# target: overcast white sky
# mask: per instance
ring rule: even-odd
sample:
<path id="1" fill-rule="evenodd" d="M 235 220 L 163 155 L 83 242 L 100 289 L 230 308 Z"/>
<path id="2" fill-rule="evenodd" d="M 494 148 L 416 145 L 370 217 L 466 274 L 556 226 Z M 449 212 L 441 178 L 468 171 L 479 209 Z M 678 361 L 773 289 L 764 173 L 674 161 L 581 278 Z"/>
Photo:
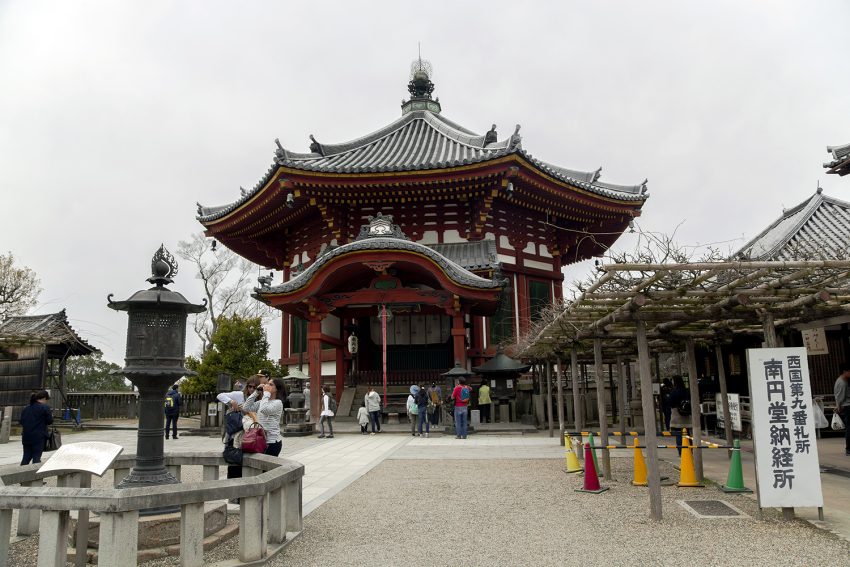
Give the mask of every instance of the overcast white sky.
<path id="1" fill-rule="evenodd" d="M 214 206 L 237 199 L 240 185 L 252 188 L 272 162 L 275 136 L 288 148 L 306 152 L 311 132 L 323 143 L 341 142 L 366 134 L 397 118 L 418 41 L 434 68 L 434 80 L 445 116 L 482 133 L 495 121 L 502 139 L 521 123 L 524 148 L 540 158 L 570 168 L 591 170 L 603 165 L 603 181 L 637 183 L 648 177 L 651 196 L 638 223 L 646 230 L 670 232 L 683 220 L 677 236 L 685 244 L 751 238 L 782 212 L 814 193 L 818 179 L 829 195 L 850 201 L 850 179 L 824 175 L 825 146 L 850 142 L 850 32 L 850 2 L 792 2 L 602 2 L 300 2 L 51 2 L 2 0 L 0 14 L 0 251 L 10 251 L 42 278 L 41 314 L 67 307 L 71 323 L 112 361 L 122 363 L 127 315 L 106 308 L 107 293 L 123 298 L 147 285 L 150 257 L 161 242 L 174 252 L 178 241 L 198 230 L 195 201 Z M 202 291 L 186 265 L 173 287 L 198 302 Z M 272 333 L 272 355 L 279 356 L 278 333 Z"/>

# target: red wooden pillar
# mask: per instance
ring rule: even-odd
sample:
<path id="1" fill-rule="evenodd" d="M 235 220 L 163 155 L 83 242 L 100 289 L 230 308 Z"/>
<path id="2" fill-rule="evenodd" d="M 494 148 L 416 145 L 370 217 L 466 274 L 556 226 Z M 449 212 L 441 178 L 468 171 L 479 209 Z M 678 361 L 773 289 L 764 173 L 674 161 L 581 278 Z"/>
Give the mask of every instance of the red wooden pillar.
<path id="1" fill-rule="evenodd" d="M 464 316 L 462 312 L 456 312 L 453 316 L 451 334 L 453 338 L 454 359 L 456 362 L 460 362 L 462 367 L 466 369 L 466 347 L 465 343 L 466 331 L 464 324 Z"/>
<path id="2" fill-rule="evenodd" d="M 335 397 L 338 404 L 341 400 L 341 395 L 344 388 L 345 368 L 344 352 L 345 346 L 345 341 L 343 341 L 343 345 L 336 347 L 336 362 L 335 391 Z"/>
<path id="3" fill-rule="evenodd" d="M 321 382 L 322 371 L 321 350 L 321 319 L 316 319 L 308 321 L 307 344 L 307 358 L 309 366 L 310 387 L 311 397 L 311 413 L 314 423 L 318 423 L 320 413 L 322 409 L 321 399 L 322 401 Z"/>
<path id="4" fill-rule="evenodd" d="M 281 319 L 282 332 L 281 333 L 281 359 L 285 359 L 292 356 L 290 348 L 291 344 L 289 340 L 290 330 L 290 323 L 292 320 L 291 316 L 287 313 L 283 313 Z"/>

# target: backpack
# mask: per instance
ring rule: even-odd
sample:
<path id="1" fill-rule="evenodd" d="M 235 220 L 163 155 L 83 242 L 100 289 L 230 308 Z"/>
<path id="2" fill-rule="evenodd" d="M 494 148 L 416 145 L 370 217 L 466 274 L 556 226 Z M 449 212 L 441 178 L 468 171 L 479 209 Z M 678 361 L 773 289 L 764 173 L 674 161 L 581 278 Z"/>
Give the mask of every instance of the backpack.
<path id="1" fill-rule="evenodd" d="M 464 402 L 468 402 L 470 399 L 470 388 L 465 386 L 461 388 L 460 397 L 460 401 Z"/>
<path id="2" fill-rule="evenodd" d="M 691 404 L 690 400 L 684 399 L 679 403 L 678 408 L 679 414 L 683 416 L 690 416 L 692 412 Z"/>
<path id="3" fill-rule="evenodd" d="M 338 407 L 337 403 L 334 396 L 327 394 L 328 398 L 328 409 L 335 414 L 336 414 Z"/>
<path id="4" fill-rule="evenodd" d="M 164 408 L 167 410 L 171 410 L 175 408 L 175 398 L 173 393 L 169 393 L 165 396 L 164 403 Z"/>

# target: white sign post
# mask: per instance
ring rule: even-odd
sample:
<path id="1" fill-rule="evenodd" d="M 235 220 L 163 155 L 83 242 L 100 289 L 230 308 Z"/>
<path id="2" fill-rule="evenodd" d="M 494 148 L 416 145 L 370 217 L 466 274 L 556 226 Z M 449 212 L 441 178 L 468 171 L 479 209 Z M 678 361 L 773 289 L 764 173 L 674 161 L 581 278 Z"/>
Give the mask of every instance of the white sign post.
<path id="1" fill-rule="evenodd" d="M 742 426 L 740 402 L 740 398 L 739 394 L 728 393 L 727 395 L 732 428 L 733 431 L 742 432 Z M 717 393 L 716 396 L 716 409 L 718 422 L 725 422 L 725 416 L 723 412 L 723 407 L 721 394 Z"/>
<path id="2" fill-rule="evenodd" d="M 760 507 L 823 507 L 823 502 L 814 417 L 806 349 L 802 347 L 788 348 L 764 348 L 747 350 L 758 495 Z"/>

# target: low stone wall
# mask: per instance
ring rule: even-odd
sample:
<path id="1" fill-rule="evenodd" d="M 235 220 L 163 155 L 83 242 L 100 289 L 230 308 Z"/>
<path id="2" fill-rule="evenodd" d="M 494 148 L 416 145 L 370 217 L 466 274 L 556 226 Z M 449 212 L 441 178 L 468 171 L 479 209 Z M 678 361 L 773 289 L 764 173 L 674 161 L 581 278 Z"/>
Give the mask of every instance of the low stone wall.
<path id="1" fill-rule="evenodd" d="M 302 479 L 305 466 L 294 461 L 262 455 L 244 455 L 243 479 L 218 480 L 219 467 L 227 465 L 217 451 L 165 455 L 166 465 L 179 478 L 181 466 L 203 466 L 203 481 L 151 487 L 120 489 L 80 488 L 88 484 L 87 472 L 58 475 L 57 487 L 44 487 L 42 479 L 53 474 L 42 475 L 36 471 L 41 465 L 0 467 L 0 546 L 0 564 L 7 565 L 13 509 L 19 510 L 18 535 L 40 534 L 38 566 L 64 567 L 66 563 L 71 510 L 99 513 L 100 523 L 98 562 L 102 565 L 137 565 L 139 510 L 180 505 L 180 557 L 182 566 L 203 567 L 204 502 L 235 498 L 240 498 L 239 553 L 238 562 L 229 560 L 221 565 L 261 565 L 279 553 L 302 529 Z M 112 465 L 115 485 L 128 474 L 136 455 L 121 455 Z M 87 541 L 89 535 L 77 533 L 76 541 Z"/>

